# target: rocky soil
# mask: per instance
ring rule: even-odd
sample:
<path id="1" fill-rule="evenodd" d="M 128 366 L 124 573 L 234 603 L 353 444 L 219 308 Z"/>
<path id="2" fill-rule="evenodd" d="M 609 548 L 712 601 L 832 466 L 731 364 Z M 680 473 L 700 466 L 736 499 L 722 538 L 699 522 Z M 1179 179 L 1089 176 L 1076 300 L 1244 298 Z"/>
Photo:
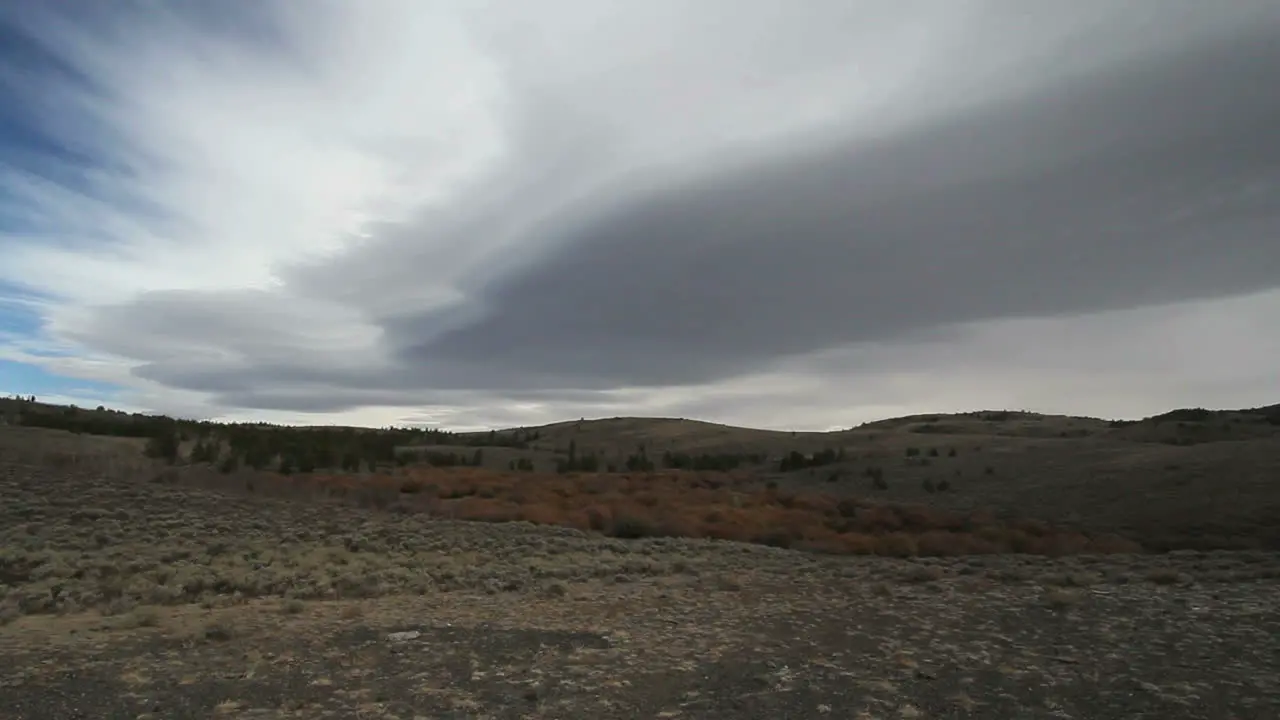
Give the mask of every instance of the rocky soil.
<path id="1" fill-rule="evenodd" d="M 961 718 L 1280 718 L 1280 555 L 1260 551 L 1046 558 L 1013 555 L 911 560 L 829 557 L 733 543 L 668 539 L 625 541 L 527 525 L 450 522 L 323 503 L 222 495 L 135 473 L 125 478 L 87 468 L 0 463 L 0 718 Z"/>

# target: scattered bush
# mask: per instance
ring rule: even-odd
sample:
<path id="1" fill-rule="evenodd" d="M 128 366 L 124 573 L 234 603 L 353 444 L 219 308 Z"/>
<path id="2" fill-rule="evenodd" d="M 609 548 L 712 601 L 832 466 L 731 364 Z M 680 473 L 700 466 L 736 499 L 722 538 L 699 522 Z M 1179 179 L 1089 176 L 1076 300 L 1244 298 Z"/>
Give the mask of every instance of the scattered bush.
<path id="1" fill-rule="evenodd" d="M 901 575 L 900 579 L 905 582 L 919 583 L 934 582 L 942 579 L 945 574 L 941 567 L 930 565 L 923 565 L 913 564 Z"/>
<path id="2" fill-rule="evenodd" d="M 149 627 L 156 627 L 160 621 L 160 613 L 156 608 L 147 606 L 148 607 L 139 607 L 130 612 L 127 621 L 127 625 L 134 628 Z"/>
<path id="3" fill-rule="evenodd" d="M 520 522 L 565 527 L 623 539 L 663 537 L 714 538 L 827 553 L 899 556 L 942 556 L 1012 552 L 1050 555 L 1139 552 L 1143 549 L 1125 537 L 1068 532 L 1034 520 L 1003 519 L 982 511 L 966 513 L 938 508 L 783 490 L 773 480 L 760 490 L 757 477 L 748 472 L 678 471 L 599 474 L 507 473 L 471 467 L 439 468 L 409 467 L 387 474 L 297 475 L 286 477 L 268 472 L 255 476 L 259 494 L 278 495 L 286 488 L 378 510 L 484 522 Z M 879 468 L 866 469 L 875 489 L 888 487 Z M 950 482 L 931 480 L 935 492 L 949 491 Z"/>
<path id="4" fill-rule="evenodd" d="M 214 642 L 223 642 L 231 640 L 235 634 L 234 629 L 227 621 L 216 619 L 207 623 L 202 630 L 201 636 L 204 640 Z"/>
<path id="5" fill-rule="evenodd" d="M 422 492 L 425 487 L 425 481 L 415 479 L 411 479 L 403 482 L 400 486 L 399 491 L 404 494 L 417 494 Z"/>
<path id="6" fill-rule="evenodd" d="M 1158 568 L 1148 572 L 1145 577 L 1148 582 L 1159 585 L 1169 585 L 1178 584 L 1184 581 L 1183 575 L 1175 569 L 1171 568 Z"/>
<path id="7" fill-rule="evenodd" d="M 610 525 L 608 535 L 623 539 L 637 539 L 656 536 L 658 534 L 656 528 L 649 522 L 641 518 L 633 516 L 616 517 Z"/>
<path id="8" fill-rule="evenodd" d="M 1084 599 L 1084 595 L 1081 591 L 1077 590 L 1061 588 L 1054 588 L 1044 593 L 1043 597 L 1045 604 L 1055 611 L 1065 611 L 1081 603 Z"/>

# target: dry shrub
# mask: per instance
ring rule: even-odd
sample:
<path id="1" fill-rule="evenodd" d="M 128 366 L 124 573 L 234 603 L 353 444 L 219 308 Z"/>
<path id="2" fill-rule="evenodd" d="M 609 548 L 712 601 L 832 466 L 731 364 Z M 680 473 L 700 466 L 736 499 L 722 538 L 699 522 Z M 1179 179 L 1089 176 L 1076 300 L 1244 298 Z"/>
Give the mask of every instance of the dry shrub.
<path id="1" fill-rule="evenodd" d="M 963 542 L 961 534 L 943 530 L 928 530 L 919 535 L 917 542 L 919 554 L 929 556 L 951 556 L 964 554 L 968 546 L 968 542 Z"/>
<path id="2" fill-rule="evenodd" d="M 969 531 L 978 531 L 982 528 L 996 526 L 1000 525 L 1000 521 L 994 512 L 989 509 L 983 508 L 971 511 L 966 519 L 965 529 Z"/>
<path id="3" fill-rule="evenodd" d="M 475 496 L 468 496 L 452 502 L 451 508 L 454 517 L 458 519 L 486 522 L 507 522 L 519 519 L 520 511 L 518 507 L 503 501 Z"/>
<path id="4" fill-rule="evenodd" d="M 656 524 L 659 536 L 666 537 L 689 537 L 693 538 L 706 537 L 706 528 L 700 522 L 681 513 L 675 512 L 657 520 Z"/>
<path id="5" fill-rule="evenodd" d="M 901 532 L 894 532 L 886 535 L 880 539 L 877 548 L 877 554 L 895 557 L 911 557 L 920 554 L 916 538 L 909 534 Z"/>
<path id="6" fill-rule="evenodd" d="M 201 632 L 201 638 L 207 641 L 216 642 L 223 642 L 231 640 L 235 635 L 236 628 L 227 621 L 222 619 L 215 619 L 206 623 Z"/>
<path id="7" fill-rule="evenodd" d="M 813 495 L 807 496 L 802 495 L 798 496 L 793 496 L 788 507 L 793 509 L 805 511 L 809 513 L 824 516 L 834 513 L 837 506 L 837 502 L 834 498 L 824 495 Z"/>
<path id="8" fill-rule="evenodd" d="M 705 524 L 703 531 L 706 537 L 712 539 L 730 541 L 746 541 L 748 536 L 743 532 L 741 528 L 725 523 Z"/>
<path id="9" fill-rule="evenodd" d="M 881 506 L 868 506 L 859 510 L 855 518 L 856 527 L 862 531 L 880 534 L 897 532 L 904 527 L 904 522 L 896 507 L 889 505 Z"/>
<path id="10" fill-rule="evenodd" d="M 758 479 L 747 473 L 682 472 L 593 474 L 506 473 L 480 468 L 409 467 L 394 474 L 278 476 L 263 472 L 264 485 L 271 494 L 322 496 L 381 510 L 425 511 L 460 519 L 490 522 L 521 521 L 574 528 L 625 538 L 672 536 L 714 538 L 841 554 L 874 554 L 903 557 L 968 555 L 1007 552 L 1048 554 L 1139 552 L 1142 548 L 1131 541 L 1115 535 L 1090 536 L 1063 531 L 1039 520 L 1001 520 L 985 509 L 967 515 L 936 508 L 873 502 L 859 498 L 836 499 L 825 494 L 758 489 Z"/>
<path id="11" fill-rule="evenodd" d="M 737 492 L 730 488 L 723 488 L 710 491 L 706 494 L 706 504 L 713 506 L 722 506 L 731 507 L 735 501 L 734 498 L 737 497 Z"/>
<path id="12" fill-rule="evenodd" d="M 845 554 L 865 555 L 876 554 L 881 539 L 871 535 L 859 533 L 845 533 L 837 535 L 830 543 L 832 550 Z"/>
<path id="13" fill-rule="evenodd" d="M 1057 611 L 1065 611 L 1081 603 L 1084 599 L 1085 595 L 1081 591 L 1061 588 L 1056 588 L 1046 591 L 1042 597 L 1046 605 Z"/>
<path id="14" fill-rule="evenodd" d="M 795 534 L 784 529 L 765 529 L 757 532 L 750 537 L 749 542 L 756 544 L 787 549 L 792 548 L 799 539 Z"/>
<path id="15" fill-rule="evenodd" d="M 1007 543 L 1008 539 L 1008 530 L 1002 526 L 996 524 L 994 520 L 990 520 L 979 523 L 975 520 L 970 523 L 976 537 L 997 546 L 1001 546 Z"/>
<path id="16" fill-rule="evenodd" d="M 842 518 L 849 519 L 853 519 L 857 517 L 858 510 L 864 505 L 857 500 L 850 498 L 846 498 L 837 502 L 834 509 L 836 514 Z"/>
<path id="17" fill-rule="evenodd" d="M 621 513 L 615 515 L 607 529 L 607 534 L 613 537 L 624 539 L 637 539 L 649 537 L 656 537 L 660 535 L 660 531 L 657 525 L 648 517 L 640 513 Z"/>
<path id="18" fill-rule="evenodd" d="M 885 554 L 882 548 L 884 537 L 875 535 L 852 532 L 838 532 L 828 529 L 820 528 L 806 532 L 805 537 L 794 545 L 795 548 L 839 555 L 868 555 Z"/>
<path id="19" fill-rule="evenodd" d="M 354 496 L 358 505 L 364 507 L 378 509 L 387 509 L 399 496 L 399 490 L 375 485 L 371 485 L 356 489 Z"/>
<path id="20" fill-rule="evenodd" d="M 699 486 L 712 490 L 717 490 L 723 487 L 728 482 L 726 479 L 718 478 L 704 472 L 699 472 L 697 478 L 697 482 Z"/>
<path id="21" fill-rule="evenodd" d="M 1141 545 L 1133 541 L 1115 534 L 1103 534 L 1090 538 L 1085 552 L 1092 554 L 1135 554 L 1140 553 L 1144 550 Z"/>
<path id="22" fill-rule="evenodd" d="M 1015 520 L 1010 524 L 1012 528 L 1020 531 L 1030 537 L 1036 538 L 1045 536 L 1049 534 L 1050 530 L 1049 526 L 1044 522 L 1039 520 L 1023 518 Z"/>
<path id="23" fill-rule="evenodd" d="M 921 507 L 904 507 L 895 509 L 901 520 L 901 524 L 905 529 L 916 532 L 928 531 L 934 529 L 962 529 L 964 524 L 963 519 L 953 514 L 931 508 Z"/>
<path id="24" fill-rule="evenodd" d="M 609 506 L 601 505 L 592 505 L 585 510 L 588 528 L 597 532 L 603 532 L 612 525 L 614 516 L 612 510 Z"/>
<path id="25" fill-rule="evenodd" d="M 636 503 L 647 508 L 655 508 L 662 504 L 662 498 L 655 492 L 648 491 L 637 493 L 635 500 Z"/>
<path id="26" fill-rule="evenodd" d="M 594 530 L 591 526 L 586 512 L 579 509 L 566 509 L 561 511 L 561 521 L 553 524 L 558 526 L 575 529 L 584 532 L 591 532 Z"/>
<path id="27" fill-rule="evenodd" d="M 401 483 L 399 490 L 401 493 L 408 494 L 417 494 L 423 492 L 427 484 L 422 479 L 408 479 Z"/>
<path id="28" fill-rule="evenodd" d="M 1032 537 L 1022 530 L 1018 529 L 1009 529 L 1004 532 L 1004 541 L 1002 545 L 1007 551 L 1017 553 L 1030 553 L 1034 551 L 1035 545 Z"/>
<path id="29" fill-rule="evenodd" d="M 135 628 L 152 627 L 156 627 L 160 622 L 160 613 L 156 608 L 147 606 L 134 609 L 126 619 L 128 625 Z"/>
<path id="30" fill-rule="evenodd" d="M 753 510 L 744 508 L 718 508 L 721 519 L 714 523 L 706 522 L 704 517 L 703 528 L 708 537 L 725 540 L 749 542 L 752 537 L 759 533 L 760 523 Z"/>
<path id="31" fill-rule="evenodd" d="M 564 511 L 556 507 L 544 504 L 536 504 L 534 505 L 518 505 L 519 519 L 532 523 L 542 525 L 569 525 L 569 519 Z"/>
<path id="32" fill-rule="evenodd" d="M 1046 535 L 1037 539 L 1035 553 L 1054 557 L 1084 553 L 1089 545 L 1089 538 L 1079 533 L 1070 532 L 1051 535 Z"/>
<path id="33" fill-rule="evenodd" d="M 1180 583 L 1184 581 L 1184 577 L 1182 573 L 1173 568 L 1155 568 L 1146 573 L 1145 578 L 1148 582 L 1159 585 L 1171 585 Z"/>
<path id="34" fill-rule="evenodd" d="M 926 582 L 934 582 L 940 580 L 946 575 L 941 567 L 926 565 L 918 565 L 912 564 L 900 577 L 902 581 L 919 583 Z"/>
<path id="35" fill-rule="evenodd" d="M 996 543 L 976 535 L 965 533 L 954 533 L 953 540 L 957 546 L 957 551 L 951 554 L 956 555 L 979 555 L 998 554 L 1006 550 Z"/>

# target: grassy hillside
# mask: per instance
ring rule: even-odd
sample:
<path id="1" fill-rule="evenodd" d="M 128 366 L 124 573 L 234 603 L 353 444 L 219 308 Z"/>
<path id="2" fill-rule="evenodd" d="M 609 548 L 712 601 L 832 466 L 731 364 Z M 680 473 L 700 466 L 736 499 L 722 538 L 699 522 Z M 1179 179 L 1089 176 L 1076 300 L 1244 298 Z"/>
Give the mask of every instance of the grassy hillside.
<path id="1" fill-rule="evenodd" d="M 826 548 L 866 546 L 864 540 L 835 540 L 823 533 L 853 531 L 838 507 L 917 508 L 933 519 L 917 520 L 913 531 L 949 530 L 993 521 L 1038 520 L 1063 533 L 1115 534 L 1139 540 L 1149 549 L 1280 546 L 1280 407 L 1226 411 L 1182 409 L 1134 422 L 1002 411 L 893 418 L 838 432 L 780 432 L 669 418 L 619 418 L 563 422 L 540 427 L 457 434 L 435 431 L 229 426 L 26 403 L 17 414 L 6 400 L 8 449 L 43 462 L 92 462 L 111 457 L 115 468 L 126 467 L 145 452 L 179 467 L 184 476 L 221 489 L 284 487 L 293 495 L 331 497 L 338 486 L 340 499 L 409 511 L 449 512 L 479 519 L 521 519 L 609 531 L 615 528 L 586 520 L 592 512 L 664 533 L 680 532 Z M 13 420 L 54 428 L 63 423 L 81 435 L 12 426 Z M 173 441 L 158 453 L 156 433 Z M 129 436 L 104 444 L 100 433 Z M 892 521 L 877 532 L 894 532 Z M 790 536 L 780 541 L 779 526 Z"/>

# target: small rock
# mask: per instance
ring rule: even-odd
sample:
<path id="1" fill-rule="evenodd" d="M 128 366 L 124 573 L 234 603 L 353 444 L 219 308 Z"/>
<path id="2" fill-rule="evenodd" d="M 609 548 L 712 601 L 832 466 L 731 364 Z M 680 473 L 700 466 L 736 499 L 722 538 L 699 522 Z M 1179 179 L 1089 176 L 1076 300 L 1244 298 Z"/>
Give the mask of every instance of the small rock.
<path id="1" fill-rule="evenodd" d="M 415 630 L 416 631 L 406 631 L 390 633 L 387 637 L 387 640 L 393 642 L 400 642 L 413 640 L 418 638 L 421 634 L 420 632 Z"/>

